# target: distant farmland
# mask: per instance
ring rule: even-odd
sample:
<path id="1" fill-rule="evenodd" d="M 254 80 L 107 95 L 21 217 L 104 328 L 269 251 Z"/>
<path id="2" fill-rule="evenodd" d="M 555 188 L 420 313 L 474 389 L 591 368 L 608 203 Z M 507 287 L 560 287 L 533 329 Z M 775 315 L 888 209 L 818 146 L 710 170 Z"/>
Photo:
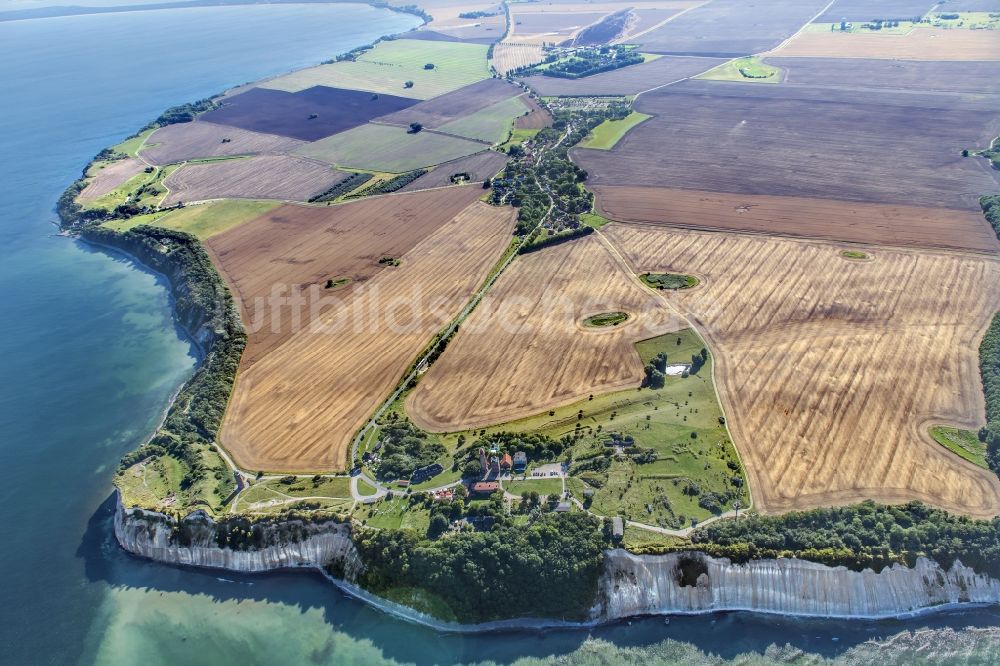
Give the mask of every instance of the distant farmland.
<path id="1" fill-rule="evenodd" d="M 613 255 L 597 238 L 589 237 L 518 258 L 476 310 L 436 363 L 428 370 L 407 401 L 407 411 L 416 424 L 437 433 L 483 427 L 529 416 L 600 393 L 639 386 L 644 372 L 634 343 L 684 327 L 649 289 L 625 271 Z M 622 311 L 630 315 L 626 323 L 605 328 L 584 327 L 584 318 L 597 313 Z"/>
<path id="2" fill-rule="evenodd" d="M 490 78 L 426 101 L 421 102 L 409 108 L 379 118 L 380 123 L 394 124 L 406 127 L 413 122 L 418 122 L 429 128 L 435 128 L 477 112 L 499 102 L 524 94 L 523 90 L 516 86 L 500 79 Z"/>
<path id="3" fill-rule="evenodd" d="M 280 135 L 311 141 L 363 124 L 374 118 L 413 106 L 417 100 L 385 94 L 377 95 L 369 92 L 316 86 L 296 93 L 262 88 L 252 88 L 238 95 L 227 97 L 222 108 L 207 113 L 201 119 L 254 131 Z"/>
<path id="4" fill-rule="evenodd" d="M 303 145 L 302 141 L 286 137 L 249 131 L 243 129 L 201 121 L 173 124 L 156 130 L 149 138 L 140 153 L 141 157 L 155 164 L 168 164 L 192 159 L 227 156 L 284 153 Z"/>
<path id="5" fill-rule="evenodd" d="M 506 139 L 516 118 L 528 114 L 529 110 L 520 97 L 514 97 L 494 104 L 467 116 L 437 127 L 439 131 L 459 136 L 488 142 L 492 144 L 499 143 Z"/>
<path id="6" fill-rule="evenodd" d="M 290 311 L 273 308 L 267 300 L 276 286 L 285 295 L 292 286 L 304 291 L 311 286 L 324 287 L 327 281 L 348 278 L 350 282 L 328 294 L 342 299 L 386 267 L 378 262 L 381 257 L 399 258 L 477 199 L 481 192 L 476 186 L 400 196 L 383 197 L 334 206 L 311 207 L 286 205 L 210 239 L 207 244 L 210 255 L 240 303 L 242 316 L 249 333 L 249 343 L 243 357 L 244 366 L 251 365 L 291 337 L 296 327 L 307 326 L 311 320 L 309 312 L 296 325 L 292 320 Z"/>
<path id="7" fill-rule="evenodd" d="M 930 61 L 1000 61 L 1000 48 L 995 30 L 941 29 L 926 27 L 912 29 L 907 35 L 884 35 L 873 32 L 844 33 L 821 31 L 805 31 L 771 54 L 778 56 L 923 60 Z"/>
<path id="8" fill-rule="evenodd" d="M 421 349 L 464 305 L 509 243 L 515 210 L 475 203 L 401 257 L 401 265 L 383 270 L 347 302 L 322 314 L 325 330 L 303 330 L 239 375 L 223 426 L 221 442 L 243 468 L 282 471 L 344 470 L 351 440 L 382 399 L 388 395 Z"/>
<path id="9" fill-rule="evenodd" d="M 766 62 L 786 71 L 786 84 L 795 84 L 836 87 L 892 88 L 909 90 L 959 92 L 996 95 L 1000 94 L 1000 61 L 961 62 L 957 61 L 931 61 L 843 58 L 795 58 L 767 57 Z"/>
<path id="10" fill-rule="evenodd" d="M 545 58 L 540 44 L 515 42 L 505 40 L 495 45 L 493 52 L 492 64 L 498 73 L 502 76 L 515 69 L 541 63 Z"/>
<path id="11" fill-rule="evenodd" d="M 746 194 L 810 197 L 979 211 L 978 197 L 997 188 L 999 172 L 992 170 L 985 161 L 961 157 L 963 148 L 985 146 L 1000 132 L 1000 117 L 990 112 L 998 101 L 987 96 L 925 95 L 878 91 L 832 90 L 795 86 L 692 81 L 642 96 L 636 110 L 655 116 L 628 133 L 611 151 L 575 150 L 575 160 L 590 173 L 589 184 L 604 186 L 665 186 Z"/>
<path id="12" fill-rule="evenodd" d="M 574 80 L 538 75 L 520 79 L 542 96 L 572 96 L 576 95 L 611 96 L 633 95 L 659 85 L 663 85 L 710 70 L 726 61 L 718 58 L 684 57 L 665 56 L 642 64 L 628 66 L 619 69 Z"/>
<path id="13" fill-rule="evenodd" d="M 837 245 L 734 235 L 657 230 L 617 224 L 603 230 L 637 272 L 689 272 L 703 277 L 699 289 L 666 296 L 690 314 L 714 352 L 718 385 L 731 432 L 745 462 L 757 508 L 769 514 L 867 500 L 895 503 L 917 500 L 960 513 L 989 518 L 1000 512 L 1000 483 L 994 474 L 959 458 L 929 438 L 927 424 L 942 423 L 975 430 L 983 423 L 984 403 L 976 349 L 987 324 L 1000 305 L 1000 263 L 983 257 L 873 249 L 867 262 L 844 259 Z"/>
<path id="14" fill-rule="evenodd" d="M 297 71 L 262 83 L 259 87 L 296 92 L 318 85 L 359 90 L 423 99 L 434 97 L 486 78 L 490 75 L 486 63 L 487 46 L 456 42 L 397 39 L 382 42 L 353 61 L 344 61 Z M 436 65 L 432 70 L 424 69 L 427 63 Z M 404 86 L 407 81 L 413 81 L 412 87 Z"/>
<path id="15" fill-rule="evenodd" d="M 337 171 L 322 163 L 302 158 L 284 155 L 267 155 L 247 158 L 228 159 L 215 162 L 190 164 L 184 165 L 165 179 L 164 184 L 170 191 L 164 201 L 164 205 L 172 205 L 176 203 L 228 198 L 243 199 L 271 199 L 305 201 L 315 194 L 322 192 L 347 177 L 346 173 Z"/>
<path id="16" fill-rule="evenodd" d="M 828 0 L 801 0 L 795 3 L 784 0 L 760 0 L 751 3 L 744 0 L 713 0 L 681 15 L 635 39 L 644 51 L 667 54 L 735 57 L 757 53 L 775 47 L 793 34 L 827 4 Z"/>
<path id="17" fill-rule="evenodd" d="M 453 174 L 467 173 L 470 181 L 479 182 L 492 177 L 502 170 L 508 160 L 505 154 L 496 151 L 488 150 L 473 155 L 437 165 L 433 170 L 404 187 L 400 191 L 412 191 L 453 185 L 451 178 Z"/>
<path id="18" fill-rule="evenodd" d="M 375 124 L 367 124 L 303 146 L 295 152 L 300 155 L 320 160 L 338 166 L 387 172 L 399 173 L 448 161 L 487 149 L 489 144 L 425 130 L 414 134 L 401 127 Z"/>
<path id="19" fill-rule="evenodd" d="M 838 201 L 829 199 L 719 193 L 665 188 L 621 186 L 615 187 L 595 186 L 596 206 L 601 215 L 615 220 L 661 224 L 665 226 L 734 231 L 744 231 L 888 245 L 950 248 L 994 253 L 1000 250 L 996 235 L 979 211 Z"/>

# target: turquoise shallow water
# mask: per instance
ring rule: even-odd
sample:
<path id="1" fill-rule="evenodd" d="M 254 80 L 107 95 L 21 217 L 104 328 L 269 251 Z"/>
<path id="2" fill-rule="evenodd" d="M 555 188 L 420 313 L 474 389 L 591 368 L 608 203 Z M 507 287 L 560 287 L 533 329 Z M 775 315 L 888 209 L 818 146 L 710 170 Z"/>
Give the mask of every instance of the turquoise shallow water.
<path id="1" fill-rule="evenodd" d="M 308 6 L 202 8 L 0 23 L 0 78 L 4 89 L 0 128 L 0 283 L 3 325 L 0 341 L 0 502 L 6 527 L 0 545 L 0 663 L 245 664 L 298 663 L 332 664 L 510 662 L 523 656 L 568 655 L 592 635 L 630 646 L 643 646 L 673 637 L 726 657 L 787 642 L 807 651 L 833 655 L 866 639 L 918 626 L 1000 625 L 996 611 L 968 611 L 903 622 L 861 623 L 804 621 L 736 614 L 674 620 L 669 627 L 654 618 L 590 631 L 526 632 L 480 636 L 448 636 L 393 619 L 347 598 L 315 575 L 293 574 L 244 577 L 164 567 L 127 556 L 116 547 L 110 529 L 110 481 L 117 459 L 152 429 L 172 393 L 193 368 L 193 352 L 172 323 L 166 291 L 156 277 L 124 259 L 51 234 L 55 199 L 94 153 L 124 137 L 169 105 L 196 99 L 238 83 L 317 62 L 383 34 L 406 30 L 416 19 L 363 6 Z"/>

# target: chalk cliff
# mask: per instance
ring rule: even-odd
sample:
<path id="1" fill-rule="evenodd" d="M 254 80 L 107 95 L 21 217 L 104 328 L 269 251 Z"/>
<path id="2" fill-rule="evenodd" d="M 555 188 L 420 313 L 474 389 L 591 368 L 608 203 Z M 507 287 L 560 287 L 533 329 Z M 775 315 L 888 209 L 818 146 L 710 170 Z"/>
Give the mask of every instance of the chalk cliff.
<path id="1" fill-rule="evenodd" d="M 612 620 L 636 615 L 704 612 L 728 610 L 746 610 L 808 616 L 841 617 L 880 617 L 900 615 L 939 605 L 964 602 L 1000 603 L 1000 581 L 974 571 L 957 561 L 947 572 L 931 560 L 920 558 L 912 569 L 897 564 L 878 573 L 868 570 L 857 572 L 796 559 L 759 560 L 740 565 L 695 552 L 660 555 L 635 555 L 619 549 L 607 551 L 594 616 L 598 620 Z"/>
<path id="2" fill-rule="evenodd" d="M 161 562 L 250 573 L 279 569 L 307 567 L 321 569 L 331 566 L 347 580 L 354 580 L 364 568 L 352 541 L 349 524 L 332 521 L 315 524 L 294 520 L 270 523 L 259 527 L 258 545 L 235 548 L 218 546 L 220 526 L 202 511 L 196 511 L 179 521 L 161 513 L 123 506 L 119 497 L 115 518 L 115 535 L 120 545 L 129 552 Z"/>

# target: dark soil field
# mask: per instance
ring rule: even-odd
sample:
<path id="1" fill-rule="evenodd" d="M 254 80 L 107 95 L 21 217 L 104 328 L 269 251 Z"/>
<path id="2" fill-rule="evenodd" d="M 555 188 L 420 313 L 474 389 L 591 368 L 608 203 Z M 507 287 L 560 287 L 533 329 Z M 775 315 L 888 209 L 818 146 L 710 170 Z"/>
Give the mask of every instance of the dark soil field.
<path id="1" fill-rule="evenodd" d="M 379 123 L 394 124 L 405 127 L 417 121 L 430 129 L 469 115 L 501 101 L 522 94 L 523 90 L 512 84 L 498 79 L 490 78 L 423 102 L 377 119 Z"/>
<path id="2" fill-rule="evenodd" d="M 808 197 L 979 211 L 978 197 L 997 190 L 1000 175 L 985 160 L 961 157 L 964 148 L 986 146 L 1000 131 L 1000 117 L 996 97 L 949 94 L 920 95 L 882 91 L 830 90 L 794 86 L 709 82 L 689 82 L 641 96 L 636 110 L 655 116 L 629 132 L 611 151 L 576 149 L 573 157 L 589 174 L 593 185 L 638 185 L 748 194 Z"/>
<path id="3" fill-rule="evenodd" d="M 163 203 L 167 205 L 225 198 L 268 199 L 305 201 L 347 177 L 346 173 L 332 169 L 326 164 L 298 157 L 283 155 L 266 155 L 254 157 L 184 165 L 165 179 L 164 184 L 170 191 Z"/>
<path id="4" fill-rule="evenodd" d="M 758 0 L 754 2 L 743 0 L 714 0 L 690 11 L 635 40 L 641 44 L 644 51 L 665 54 L 735 57 L 756 53 L 773 48 L 796 32 L 827 4 L 827 0 L 799 0 L 793 3 L 786 0 Z"/>
<path id="5" fill-rule="evenodd" d="M 260 133 L 203 121 L 169 125 L 157 130 L 150 136 L 139 155 L 151 163 L 162 165 L 200 158 L 242 155 L 275 154 L 290 152 L 305 143 L 299 140 L 271 134 Z"/>
<path id="6" fill-rule="evenodd" d="M 249 343 L 243 357 L 244 368 L 250 366 L 308 324 L 314 315 L 305 306 L 298 322 L 293 321 L 290 307 L 276 308 L 268 300 L 276 288 L 278 296 L 287 296 L 291 286 L 306 290 L 311 284 L 319 287 L 323 295 L 343 299 L 357 287 L 386 267 L 378 262 L 383 256 L 398 258 L 482 195 L 481 187 L 472 186 L 401 195 L 387 196 L 334 206 L 314 206 L 284 205 L 258 218 L 211 237 L 207 242 L 208 252 L 240 303 L 243 320 L 249 334 Z M 323 289 L 328 279 L 351 278 L 350 284 L 328 292 Z"/>
<path id="7" fill-rule="evenodd" d="M 529 96 L 526 95 L 522 100 L 533 110 L 528 114 L 517 118 L 514 123 L 515 129 L 541 129 L 547 127 L 552 124 L 552 119 L 551 115 Z"/>
<path id="8" fill-rule="evenodd" d="M 374 118 L 401 110 L 416 104 L 418 100 L 384 94 L 374 95 L 369 92 L 317 86 L 296 93 L 262 88 L 253 88 L 243 93 L 226 99 L 224 106 L 203 116 L 203 120 L 259 132 L 281 135 L 308 141 L 316 140 L 365 123 Z"/>
<path id="9" fill-rule="evenodd" d="M 721 193 L 653 187 L 619 186 L 596 186 L 596 208 L 600 214 L 611 219 L 673 227 L 772 234 L 881 245 L 929 247 L 996 253 L 1000 248 L 996 235 L 980 212 L 937 208 L 846 202 L 827 199 Z"/>
<path id="10" fill-rule="evenodd" d="M 934 0 L 853 0 L 836 0 L 831 7 L 818 18 L 816 22 L 838 22 L 842 21 L 859 22 L 871 21 L 877 19 L 900 20 L 907 20 L 923 16 L 935 5 Z M 959 11 L 949 3 L 939 11 Z"/>
<path id="11" fill-rule="evenodd" d="M 866 59 L 842 58 L 793 58 L 767 57 L 766 62 L 786 71 L 785 83 L 831 87 L 851 87 L 910 90 L 1000 94 L 1000 62 L 992 61 L 967 62 Z"/>
<path id="12" fill-rule="evenodd" d="M 705 72 L 723 63 L 724 59 L 699 57 L 679 57 L 665 56 L 649 62 L 631 66 L 575 80 L 538 75 L 520 79 L 542 96 L 632 95 L 651 88 Z"/>
<path id="13" fill-rule="evenodd" d="M 407 192 L 454 185 L 449 178 L 454 174 L 461 173 L 469 173 L 471 182 L 479 182 L 492 177 L 500 171 L 506 163 L 507 158 L 504 154 L 490 150 L 439 165 L 429 172 L 404 187 L 400 191 Z"/>

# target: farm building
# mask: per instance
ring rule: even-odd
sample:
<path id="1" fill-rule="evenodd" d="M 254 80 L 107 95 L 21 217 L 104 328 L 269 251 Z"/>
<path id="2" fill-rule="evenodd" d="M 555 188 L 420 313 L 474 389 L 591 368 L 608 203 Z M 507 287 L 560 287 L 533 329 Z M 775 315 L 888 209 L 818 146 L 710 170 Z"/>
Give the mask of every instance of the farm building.
<path id="1" fill-rule="evenodd" d="M 486 496 L 490 495 L 499 490 L 500 490 L 500 486 L 499 482 L 493 481 L 481 481 L 473 484 L 471 489 L 473 494 L 477 495 Z"/>

